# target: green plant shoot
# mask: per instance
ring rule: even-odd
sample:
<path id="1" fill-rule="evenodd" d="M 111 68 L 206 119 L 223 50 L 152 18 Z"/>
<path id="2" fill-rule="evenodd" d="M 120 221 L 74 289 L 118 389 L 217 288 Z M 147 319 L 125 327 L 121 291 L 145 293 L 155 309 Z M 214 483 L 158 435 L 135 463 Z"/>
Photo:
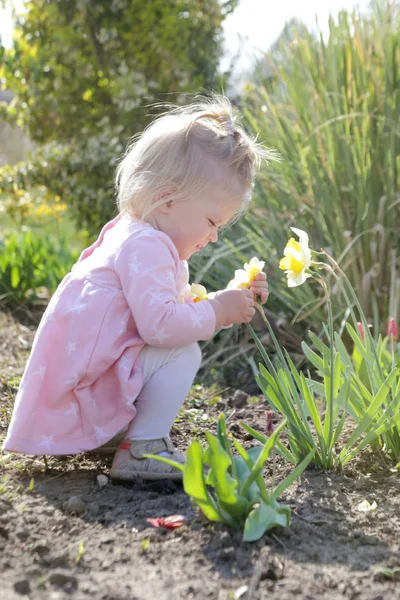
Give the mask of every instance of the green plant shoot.
<path id="1" fill-rule="evenodd" d="M 185 466 L 163 456 L 151 455 L 147 456 L 178 468 L 183 472 L 183 485 L 186 492 L 208 520 L 223 523 L 237 529 L 243 529 L 243 541 L 248 542 L 258 540 L 267 531 L 278 526 L 290 526 L 290 507 L 278 503 L 279 496 L 301 475 L 312 459 L 312 450 L 279 485 L 268 492 L 263 477 L 264 465 L 274 448 L 279 434 L 285 426 L 285 422 L 281 423 L 269 438 L 260 446 L 254 447 L 247 451 L 241 444 L 227 433 L 225 415 L 221 413 L 218 423 L 217 435 L 206 432 L 207 446 L 204 451 L 198 440 L 192 441 L 187 453 Z"/>

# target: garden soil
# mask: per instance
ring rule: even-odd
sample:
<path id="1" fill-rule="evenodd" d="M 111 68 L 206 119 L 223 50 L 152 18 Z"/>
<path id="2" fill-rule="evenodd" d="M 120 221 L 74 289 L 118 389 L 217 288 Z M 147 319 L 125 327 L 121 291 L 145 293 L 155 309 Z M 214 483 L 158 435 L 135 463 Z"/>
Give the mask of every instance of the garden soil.
<path id="1" fill-rule="evenodd" d="M 0 600 L 87 600 L 181 600 L 202 599 L 231 600 L 268 599 L 273 600 L 316 599 L 393 600 L 400 598 L 400 477 L 374 456 L 365 452 L 340 473 L 310 469 L 280 499 L 291 507 L 292 519 L 290 528 L 273 530 L 254 543 L 242 543 L 240 532 L 206 522 L 193 507 L 181 487 L 169 482 L 147 484 L 139 481 L 132 485 L 114 485 L 107 477 L 98 479 L 98 475 L 107 475 L 111 459 L 88 454 L 60 459 L 49 457 L 46 466 L 43 458 L 18 455 L 2 455 L 0 465 Z M 229 430 L 248 447 L 253 443 L 238 424 L 243 420 L 261 431 L 265 429 L 266 401 L 225 390 L 214 402 L 199 388 L 196 409 L 178 421 L 171 433 L 175 443 L 184 452 L 195 433 L 200 436 L 206 427 L 215 432 L 215 416 L 227 406 Z M 11 414 L 13 399 L 34 334 L 34 326 L 0 313 L 0 407 L 1 433 L 3 437 Z M 182 527 L 172 530 L 152 527 L 146 519 L 181 514 L 187 519 Z M 291 468 L 277 458 L 267 466 L 265 477 L 268 486 L 274 470 L 278 482 Z M 378 506 L 375 510 L 363 511 L 358 506 L 365 500 Z"/>

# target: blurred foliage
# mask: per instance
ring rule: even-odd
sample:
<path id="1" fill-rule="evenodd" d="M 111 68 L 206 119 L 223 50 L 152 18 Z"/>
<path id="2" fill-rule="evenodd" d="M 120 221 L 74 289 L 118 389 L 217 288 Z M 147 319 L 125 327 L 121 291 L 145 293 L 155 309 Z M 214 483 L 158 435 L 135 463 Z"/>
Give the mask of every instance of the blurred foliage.
<path id="1" fill-rule="evenodd" d="M 61 201 L 61 196 L 52 196 L 44 185 L 35 187 L 31 186 L 29 190 L 20 188 L 17 182 L 13 179 L 14 169 L 4 166 L 2 173 L 4 178 L 3 183 L 3 191 L 0 195 L 0 215 L 4 215 L 9 218 L 12 223 L 18 225 L 22 225 L 33 220 L 39 223 L 50 219 L 61 223 L 64 214 L 67 209 L 67 205 Z"/>
<path id="2" fill-rule="evenodd" d="M 129 138 L 146 126 L 151 118 L 148 107 L 160 103 L 184 103 L 187 94 L 223 86 L 224 78 L 218 75 L 217 68 L 222 52 L 222 25 L 225 18 L 236 6 L 239 0 L 153 0 L 146 2 L 139 0 L 29 0 L 22 15 L 17 16 L 13 47 L 3 53 L 0 75 L 5 86 L 14 92 L 15 98 L 9 107 L 3 106 L 3 116 L 22 126 L 31 139 L 46 145 L 33 154 L 29 169 L 22 166 L 22 173 L 16 168 L 15 177 L 26 188 L 34 181 L 46 186 L 53 195 L 59 195 L 73 210 L 79 225 L 88 227 L 93 234 L 114 214 L 113 181 L 116 161 L 123 151 Z"/>
<path id="3" fill-rule="evenodd" d="M 235 8 L 238 0 L 229 0 L 221 3 L 216 0 L 153 0 L 146 2 L 141 0 L 31 0 L 26 5 L 26 12 L 17 17 L 13 48 L 5 53 L 2 71 L 7 87 L 16 93 L 16 99 L 11 110 L 18 115 L 18 120 L 33 139 L 42 142 L 53 140 L 66 142 L 85 133 L 97 133 L 103 130 L 105 116 L 111 126 L 123 125 L 128 136 L 140 130 L 147 121 L 146 106 L 153 101 L 177 100 L 177 94 L 218 87 L 217 67 L 221 52 L 222 23 L 227 14 Z"/>
<path id="4" fill-rule="evenodd" d="M 311 247 L 316 250 L 323 247 L 333 255 L 349 275 L 366 313 L 376 326 L 375 335 L 379 330 L 379 323 L 386 323 L 388 316 L 397 317 L 399 308 L 400 176 L 400 12 L 398 3 L 383 0 L 375 3 L 373 11 L 366 16 L 342 11 L 336 21 L 331 17 L 329 39 L 317 38 L 296 22 L 285 29 L 281 43 L 258 63 L 251 82 L 247 84 L 242 102 L 248 126 L 268 146 L 278 149 L 283 161 L 272 170 L 264 170 L 258 180 L 254 195 L 255 208 L 247 237 L 258 255 L 266 259 L 271 273 L 277 273 L 278 260 L 290 235 L 289 226 L 295 226 L 308 231 Z M 311 312 L 321 304 L 322 295 L 312 286 L 296 289 L 289 297 L 285 279 L 278 276 L 274 282 L 275 292 L 292 316 L 298 313 L 310 323 L 324 319 L 322 311 Z M 334 288 L 332 300 L 339 318 L 343 309 Z"/>
<path id="5" fill-rule="evenodd" d="M 43 232 L 38 235 L 34 231 L 28 229 L 7 234 L 0 238 L 0 305 L 24 306 L 42 301 L 48 301 L 49 294 L 53 293 L 61 280 L 69 271 L 78 257 L 79 252 L 70 248 L 70 240 L 65 234 L 57 238 Z"/>

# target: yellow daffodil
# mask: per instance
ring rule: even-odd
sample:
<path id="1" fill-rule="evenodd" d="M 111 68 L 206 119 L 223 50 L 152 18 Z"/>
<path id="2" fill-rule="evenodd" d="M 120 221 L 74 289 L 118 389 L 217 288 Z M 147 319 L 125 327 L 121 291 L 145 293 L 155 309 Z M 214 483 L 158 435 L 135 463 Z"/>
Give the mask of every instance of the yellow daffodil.
<path id="1" fill-rule="evenodd" d="M 284 250 L 284 256 L 280 261 L 279 268 L 285 271 L 288 281 L 288 287 L 295 287 L 304 283 L 312 274 L 305 272 L 310 268 L 311 262 L 311 251 L 308 245 L 309 241 L 308 235 L 305 231 L 292 227 L 290 228 L 299 238 L 299 242 L 292 238 L 289 240 Z"/>
<path id="2" fill-rule="evenodd" d="M 234 279 L 228 283 L 227 289 L 248 289 L 250 286 L 250 282 L 254 280 L 257 274 L 262 273 L 265 263 L 264 261 L 260 261 L 258 258 L 254 257 L 249 261 L 251 262 L 245 264 L 243 269 L 236 270 Z"/>
<path id="3" fill-rule="evenodd" d="M 199 284 L 191 284 L 190 288 L 190 292 L 188 296 L 193 299 L 193 302 L 198 302 L 202 300 L 207 300 L 208 296 L 207 291 L 205 287 Z"/>

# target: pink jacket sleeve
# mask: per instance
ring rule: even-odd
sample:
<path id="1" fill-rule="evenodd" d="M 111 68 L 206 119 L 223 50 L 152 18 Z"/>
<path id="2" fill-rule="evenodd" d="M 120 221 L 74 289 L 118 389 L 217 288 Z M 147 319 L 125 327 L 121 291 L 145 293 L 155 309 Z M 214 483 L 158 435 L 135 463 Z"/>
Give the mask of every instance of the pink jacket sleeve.
<path id="1" fill-rule="evenodd" d="M 161 347 L 180 347 L 197 341 L 210 339 L 215 331 L 216 317 L 210 302 L 206 301 L 191 304 L 179 303 L 176 279 L 179 260 L 176 249 L 166 235 L 158 232 L 145 232 L 132 236 L 123 244 L 115 260 L 115 270 L 120 279 L 121 285 L 135 322 L 140 336 L 146 344 Z"/>

